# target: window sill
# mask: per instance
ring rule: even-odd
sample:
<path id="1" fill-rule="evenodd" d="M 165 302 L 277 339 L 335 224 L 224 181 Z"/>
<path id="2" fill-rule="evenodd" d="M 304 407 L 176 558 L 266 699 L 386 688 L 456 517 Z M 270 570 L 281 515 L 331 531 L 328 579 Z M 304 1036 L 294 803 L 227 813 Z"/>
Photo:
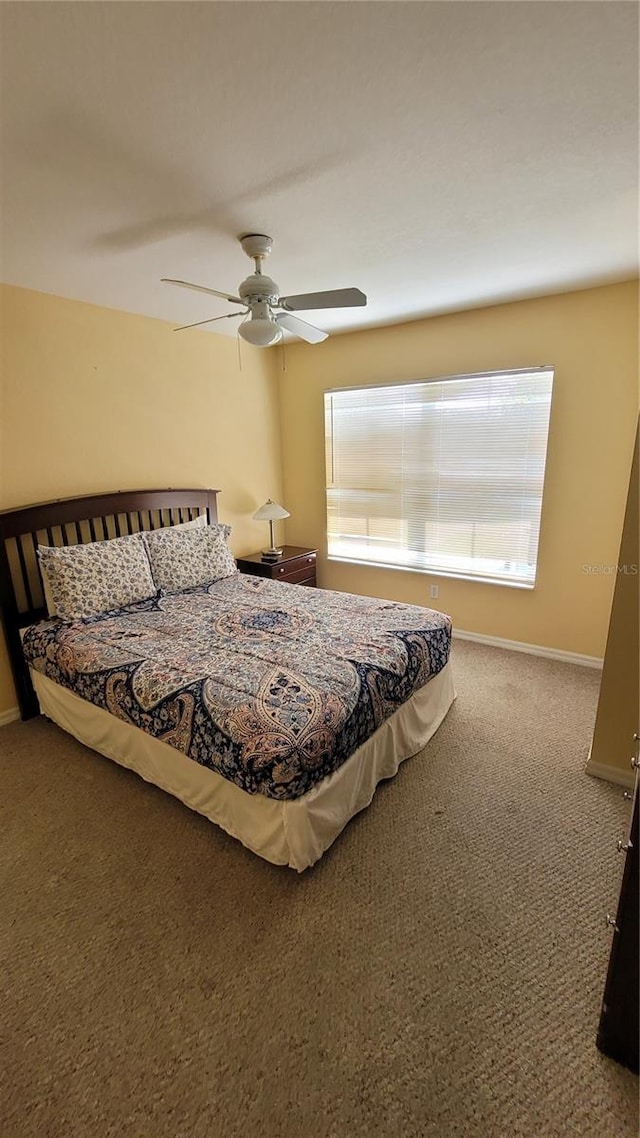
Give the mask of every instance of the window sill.
<path id="1" fill-rule="evenodd" d="M 528 591 L 532 591 L 535 587 L 535 582 L 516 582 L 488 576 L 479 576 L 449 571 L 429 569 L 415 566 L 394 565 L 387 563 L 343 557 L 328 554 L 327 561 L 393 571 L 411 572 L 433 577 L 466 581 L 486 585 L 494 585 Z"/>

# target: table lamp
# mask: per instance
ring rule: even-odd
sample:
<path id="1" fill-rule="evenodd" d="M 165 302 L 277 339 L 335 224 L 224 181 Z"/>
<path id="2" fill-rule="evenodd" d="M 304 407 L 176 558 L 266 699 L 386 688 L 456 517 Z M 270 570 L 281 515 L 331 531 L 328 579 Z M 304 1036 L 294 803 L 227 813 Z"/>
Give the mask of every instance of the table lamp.
<path id="1" fill-rule="evenodd" d="M 254 513 L 253 518 L 256 520 L 265 520 L 269 521 L 270 531 L 270 548 L 262 551 L 262 556 L 264 560 L 277 560 L 282 554 L 282 548 L 276 547 L 274 539 L 274 521 L 286 518 L 291 515 L 288 511 L 270 499 Z"/>

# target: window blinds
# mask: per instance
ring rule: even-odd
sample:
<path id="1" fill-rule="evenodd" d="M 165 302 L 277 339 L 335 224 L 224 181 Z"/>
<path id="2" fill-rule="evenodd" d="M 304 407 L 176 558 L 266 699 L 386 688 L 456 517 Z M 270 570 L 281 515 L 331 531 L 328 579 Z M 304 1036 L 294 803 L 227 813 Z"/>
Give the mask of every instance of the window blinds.
<path id="1" fill-rule="evenodd" d="M 462 376 L 429 381 L 333 391 L 325 394 L 328 545 L 329 557 L 533 587 L 535 579 L 553 376 L 552 367 Z"/>

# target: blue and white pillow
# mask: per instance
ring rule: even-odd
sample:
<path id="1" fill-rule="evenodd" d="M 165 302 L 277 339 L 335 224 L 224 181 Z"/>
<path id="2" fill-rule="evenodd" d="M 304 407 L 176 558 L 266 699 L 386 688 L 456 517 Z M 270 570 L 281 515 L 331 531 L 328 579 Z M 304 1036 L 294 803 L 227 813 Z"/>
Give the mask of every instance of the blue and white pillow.
<path id="1" fill-rule="evenodd" d="M 38 546 L 38 556 L 45 586 L 49 615 L 55 615 L 66 622 L 98 615 L 155 596 L 156 591 L 146 547 L 140 533 L 115 539 L 66 547 Z"/>
<path id="2" fill-rule="evenodd" d="M 229 526 L 214 525 L 205 527 L 189 529 L 174 527 L 147 532 L 143 535 L 148 553 L 155 585 L 162 594 L 174 593 L 184 589 L 212 583 L 237 572 L 235 561 L 227 545 L 227 538 L 231 532 Z"/>

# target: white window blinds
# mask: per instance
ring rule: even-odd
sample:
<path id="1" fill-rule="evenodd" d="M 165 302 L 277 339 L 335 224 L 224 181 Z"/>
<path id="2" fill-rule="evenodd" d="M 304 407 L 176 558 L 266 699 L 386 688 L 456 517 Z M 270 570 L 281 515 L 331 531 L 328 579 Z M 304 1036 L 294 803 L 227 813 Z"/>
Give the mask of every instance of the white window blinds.
<path id="1" fill-rule="evenodd" d="M 333 391 L 325 394 L 328 548 L 330 557 L 532 587 L 535 579 L 553 375 L 552 367 L 529 370 L 483 374 L 412 383 Z"/>

